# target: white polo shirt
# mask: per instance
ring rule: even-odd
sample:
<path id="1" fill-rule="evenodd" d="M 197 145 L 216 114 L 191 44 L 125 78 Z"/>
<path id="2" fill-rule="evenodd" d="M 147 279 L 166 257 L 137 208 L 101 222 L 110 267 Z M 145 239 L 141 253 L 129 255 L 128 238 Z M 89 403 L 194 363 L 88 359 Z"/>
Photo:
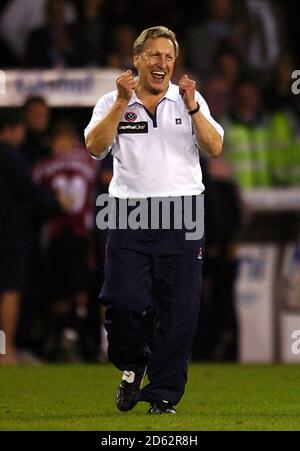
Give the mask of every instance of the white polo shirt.
<path id="1" fill-rule="evenodd" d="M 109 192 L 113 197 L 124 198 L 136 198 L 193 195 L 201 194 L 204 190 L 201 167 L 199 162 L 198 145 L 193 131 L 192 120 L 179 93 L 179 86 L 170 83 L 168 90 L 158 105 L 153 115 L 149 112 L 134 93 L 131 98 L 118 126 L 118 132 L 113 143 L 100 158 L 104 158 L 111 149 L 113 157 L 113 176 L 109 188 Z M 117 97 L 117 91 L 113 91 L 100 98 L 94 109 L 92 118 L 85 130 L 85 135 L 109 112 Z M 222 127 L 212 118 L 207 104 L 199 92 L 196 92 L 196 100 L 200 106 L 200 110 L 223 138 L 224 133 Z"/>

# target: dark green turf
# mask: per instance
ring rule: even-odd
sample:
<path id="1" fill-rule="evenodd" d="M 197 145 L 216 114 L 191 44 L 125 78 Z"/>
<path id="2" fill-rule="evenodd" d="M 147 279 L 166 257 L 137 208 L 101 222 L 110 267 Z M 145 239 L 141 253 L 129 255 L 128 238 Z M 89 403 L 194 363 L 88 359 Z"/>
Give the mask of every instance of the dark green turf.
<path id="1" fill-rule="evenodd" d="M 177 408 L 178 416 L 168 415 L 154 416 L 146 415 L 148 404 L 140 403 L 132 412 L 122 413 L 117 410 L 114 403 L 115 390 L 119 382 L 120 374 L 116 369 L 109 365 L 51 365 L 10 368 L 0 367 L 0 430 L 142 430 L 146 431 L 157 430 L 278 430 L 300 430 L 300 367 L 296 365 L 210 365 L 190 364 L 189 379 L 185 395 Z"/>

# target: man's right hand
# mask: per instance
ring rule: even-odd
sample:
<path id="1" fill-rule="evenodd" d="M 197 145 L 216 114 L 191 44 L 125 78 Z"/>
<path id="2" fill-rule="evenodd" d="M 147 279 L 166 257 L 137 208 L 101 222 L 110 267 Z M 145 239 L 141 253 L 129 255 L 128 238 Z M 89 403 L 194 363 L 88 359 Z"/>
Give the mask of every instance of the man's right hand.
<path id="1" fill-rule="evenodd" d="M 136 82 L 133 76 L 132 71 L 133 70 L 128 70 L 122 74 L 118 77 L 116 82 L 117 86 L 118 94 L 118 98 L 127 102 L 128 103 L 131 97 L 136 84 Z"/>
<path id="2" fill-rule="evenodd" d="M 106 155 L 108 149 L 113 142 L 118 132 L 118 126 L 130 100 L 134 89 L 137 83 L 134 78 L 131 70 L 127 70 L 117 78 L 116 82 L 118 94 L 116 100 L 108 112 L 88 133 L 86 137 L 86 145 L 89 152 L 92 156 L 99 156 L 100 159 Z"/>

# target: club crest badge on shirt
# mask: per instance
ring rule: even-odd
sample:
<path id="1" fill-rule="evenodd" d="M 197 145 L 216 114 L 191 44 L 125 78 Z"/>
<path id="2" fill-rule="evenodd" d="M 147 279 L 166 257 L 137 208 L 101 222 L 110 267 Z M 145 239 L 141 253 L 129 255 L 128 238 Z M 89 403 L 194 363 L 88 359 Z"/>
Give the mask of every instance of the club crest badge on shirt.
<path id="1" fill-rule="evenodd" d="M 133 112 L 129 112 L 131 111 L 125 113 L 125 119 L 130 122 L 132 122 L 136 120 L 137 119 L 137 115 Z"/>

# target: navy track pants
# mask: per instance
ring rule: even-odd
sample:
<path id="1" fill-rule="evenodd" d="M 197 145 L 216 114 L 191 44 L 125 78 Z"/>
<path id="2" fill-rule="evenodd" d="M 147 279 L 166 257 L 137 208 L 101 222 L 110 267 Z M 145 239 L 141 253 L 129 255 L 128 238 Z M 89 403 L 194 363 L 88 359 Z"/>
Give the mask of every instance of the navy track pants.
<path id="1" fill-rule="evenodd" d="M 187 365 L 194 336 L 197 327 L 202 281 L 202 262 L 204 238 L 196 240 L 185 240 L 185 230 L 108 230 L 107 253 L 105 267 L 105 279 L 100 296 L 100 301 L 106 308 L 106 320 L 105 324 L 108 334 L 108 358 L 120 370 L 133 370 L 146 364 L 149 383 L 138 393 L 138 400 L 150 402 L 164 400 L 176 405 L 182 397 L 187 379 Z M 152 335 L 151 325 L 154 320 L 154 330 Z"/>

